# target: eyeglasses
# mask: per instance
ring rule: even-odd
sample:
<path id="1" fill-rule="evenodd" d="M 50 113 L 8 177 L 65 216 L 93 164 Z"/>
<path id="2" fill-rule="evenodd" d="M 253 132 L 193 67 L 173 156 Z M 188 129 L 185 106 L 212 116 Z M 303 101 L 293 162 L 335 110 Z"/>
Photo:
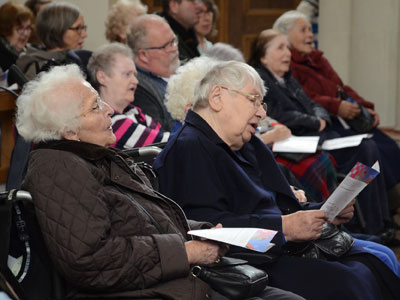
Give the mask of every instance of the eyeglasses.
<path id="1" fill-rule="evenodd" d="M 243 96 L 253 103 L 254 109 L 256 110 L 256 112 L 261 105 L 265 112 L 267 112 L 267 107 L 268 109 L 267 103 L 262 101 L 262 96 L 258 94 L 251 94 L 247 93 L 237 90 L 229 88 L 224 86 L 219 86 L 223 89 L 225 89 L 231 92 L 234 92 Z"/>
<path id="2" fill-rule="evenodd" d="M 156 47 L 152 47 L 144 48 L 144 50 L 167 50 L 172 48 L 173 47 L 178 46 L 178 44 L 179 42 L 177 37 L 175 36 L 173 39 L 162 46 Z"/>
<path id="3" fill-rule="evenodd" d="M 79 34 L 81 34 L 83 30 L 87 31 L 87 25 L 79 25 L 75 27 L 71 27 L 68 29 L 76 31 Z"/>
<path id="4" fill-rule="evenodd" d="M 30 33 L 32 31 L 33 27 L 32 25 L 28 25 L 30 26 L 23 27 L 21 26 L 16 28 L 17 33 L 21 34 L 25 32 L 29 32 Z"/>
<path id="5" fill-rule="evenodd" d="M 93 112 L 98 112 L 102 111 L 104 106 L 103 105 L 103 100 L 99 97 L 101 96 L 97 96 L 96 100 L 93 104 L 92 108 L 88 111 L 79 115 L 84 117 L 90 113 Z"/>

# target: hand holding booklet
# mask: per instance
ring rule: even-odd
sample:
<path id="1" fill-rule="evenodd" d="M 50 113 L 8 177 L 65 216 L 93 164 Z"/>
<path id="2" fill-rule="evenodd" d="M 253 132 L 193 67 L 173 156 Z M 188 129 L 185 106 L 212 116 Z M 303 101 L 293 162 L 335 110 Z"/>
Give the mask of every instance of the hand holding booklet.
<path id="1" fill-rule="evenodd" d="M 259 252 L 266 252 L 276 244 L 270 242 L 278 231 L 256 228 L 214 228 L 212 229 L 192 230 L 188 232 L 188 234 L 207 239 L 222 242 L 228 244 L 237 246 L 245 248 Z"/>
<path id="2" fill-rule="evenodd" d="M 328 214 L 328 218 L 330 221 L 334 219 L 356 196 L 378 175 L 380 171 L 378 162 L 375 163 L 371 168 L 359 162 L 358 161 L 345 178 L 332 194 L 323 205 L 320 210 L 324 210 Z"/>

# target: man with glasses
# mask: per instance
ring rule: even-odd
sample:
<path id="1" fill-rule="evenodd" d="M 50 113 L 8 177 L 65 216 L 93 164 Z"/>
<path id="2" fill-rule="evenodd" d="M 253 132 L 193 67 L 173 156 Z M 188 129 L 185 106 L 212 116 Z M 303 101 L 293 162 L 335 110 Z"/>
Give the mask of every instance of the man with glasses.
<path id="1" fill-rule="evenodd" d="M 201 55 L 197 50 L 198 42 L 194 29 L 194 27 L 199 21 L 201 10 L 200 0 L 161 0 L 163 9 L 161 14 L 167 21 L 178 38 L 179 42 L 179 58 L 184 61 Z"/>
<path id="2" fill-rule="evenodd" d="M 150 116 L 161 124 L 163 130 L 170 131 L 174 122 L 167 110 L 164 103 L 164 99 L 168 78 L 175 73 L 180 64 L 178 52 L 178 42 L 177 38 L 164 18 L 156 15 L 142 15 L 132 24 L 128 33 L 127 41 L 135 56 L 135 63 L 138 74 L 137 76 L 139 83 L 135 92 L 135 105 L 141 108 L 144 113 Z"/>

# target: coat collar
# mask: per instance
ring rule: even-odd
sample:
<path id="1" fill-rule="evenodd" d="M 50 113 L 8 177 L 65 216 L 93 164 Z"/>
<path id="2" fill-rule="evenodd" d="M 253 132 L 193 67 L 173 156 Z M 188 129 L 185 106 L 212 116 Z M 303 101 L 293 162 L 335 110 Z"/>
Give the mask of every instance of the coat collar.
<path id="1" fill-rule="evenodd" d="M 113 157 L 117 155 L 121 155 L 123 157 L 127 157 L 127 155 L 121 151 L 112 147 L 108 148 L 101 146 L 89 143 L 79 141 L 65 140 L 56 140 L 52 141 L 44 142 L 35 145 L 35 149 L 51 149 L 56 150 L 67 151 L 73 153 L 82 158 L 86 160 L 93 161 L 101 159 L 107 157 Z"/>
<path id="2" fill-rule="evenodd" d="M 218 144 L 223 144 L 227 146 L 225 142 L 221 139 L 208 123 L 199 115 L 191 110 L 189 110 L 186 117 L 185 121 L 185 125 L 188 124 L 198 129 L 199 130 L 210 139 L 213 143 Z"/>
<path id="3" fill-rule="evenodd" d="M 252 140 L 249 142 L 244 144 L 242 148 L 238 151 L 234 151 L 223 141 L 206 121 L 199 115 L 191 110 L 189 110 L 185 120 L 185 124 L 181 130 L 188 125 L 196 128 L 200 131 L 213 143 L 221 147 L 226 151 L 236 160 L 238 160 L 245 164 L 249 164 L 249 162 L 241 152 L 246 152 L 247 147 L 253 147 L 250 145 Z M 253 136 L 252 139 L 257 139 L 257 137 Z"/>
<path id="4" fill-rule="evenodd" d="M 265 82 L 266 80 L 272 82 L 277 85 L 279 84 L 278 81 L 274 75 L 266 68 L 261 64 L 259 63 L 254 66 L 254 67 L 260 75 L 261 77 L 264 81 Z M 285 82 L 286 82 L 291 78 L 292 74 L 292 70 L 290 68 L 289 71 L 285 73 L 283 79 L 284 77 Z M 266 88 L 270 88 L 267 86 L 266 84 Z M 268 91 L 267 94 L 268 96 Z"/>
<path id="5" fill-rule="evenodd" d="M 292 61 L 296 63 L 301 64 L 317 65 L 320 63 L 318 63 L 321 59 L 323 55 L 323 52 L 316 49 L 312 49 L 314 50 L 308 55 L 303 56 L 296 51 L 292 49 L 291 50 L 291 55 Z"/>

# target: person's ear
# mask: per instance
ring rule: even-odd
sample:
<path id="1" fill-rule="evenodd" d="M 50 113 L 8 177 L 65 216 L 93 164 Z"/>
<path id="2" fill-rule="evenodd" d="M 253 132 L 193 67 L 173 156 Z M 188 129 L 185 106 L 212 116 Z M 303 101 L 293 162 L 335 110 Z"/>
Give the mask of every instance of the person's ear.
<path id="1" fill-rule="evenodd" d="M 137 56 L 135 60 L 135 64 L 137 60 L 138 61 L 139 61 L 146 65 L 148 65 L 149 61 L 148 51 L 147 51 L 143 49 L 139 49 Z"/>
<path id="2" fill-rule="evenodd" d="M 72 130 L 65 127 L 64 127 L 61 133 L 62 138 L 66 140 L 71 140 L 80 141 L 79 136 L 79 131 L 77 130 Z"/>
<path id="3" fill-rule="evenodd" d="M 98 71 L 96 74 L 97 82 L 98 80 L 99 84 L 103 86 L 106 85 L 107 80 L 108 78 L 107 74 L 104 74 L 106 73 L 102 71 Z"/>
<path id="4" fill-rule="evenodd" d="M 171 15 L 179 13 L 178 12 L 178 11 L 180 3 L 176 2 L 178 1 L 172 0 L 170 1 L 169 2 L 169 11 Z"/>
<path id="5" fill-rule="evenodd" d="M 187 103 L 185 106 L 185 114 L 187 114 L 187 113 L 193 106 L 193 104 L 191 103 Z"/>
<path id="6" fill-rule="evenodd" d="M 222 93 L 222 89 L 220 86 L 216 85 L 214 86 L 213 86 L 209 94 L 209 96 L 208 98 L 210 107 L 215 111 L 219 111 L 223 108 Z"/>
<path id="7" fill-rule="evenodd" d="M 260 58 L 260 61 L 263 66 L 267 68 L 268 65 L 268 61 L 266 53 L 265 53 L 263 57 Z"/>

